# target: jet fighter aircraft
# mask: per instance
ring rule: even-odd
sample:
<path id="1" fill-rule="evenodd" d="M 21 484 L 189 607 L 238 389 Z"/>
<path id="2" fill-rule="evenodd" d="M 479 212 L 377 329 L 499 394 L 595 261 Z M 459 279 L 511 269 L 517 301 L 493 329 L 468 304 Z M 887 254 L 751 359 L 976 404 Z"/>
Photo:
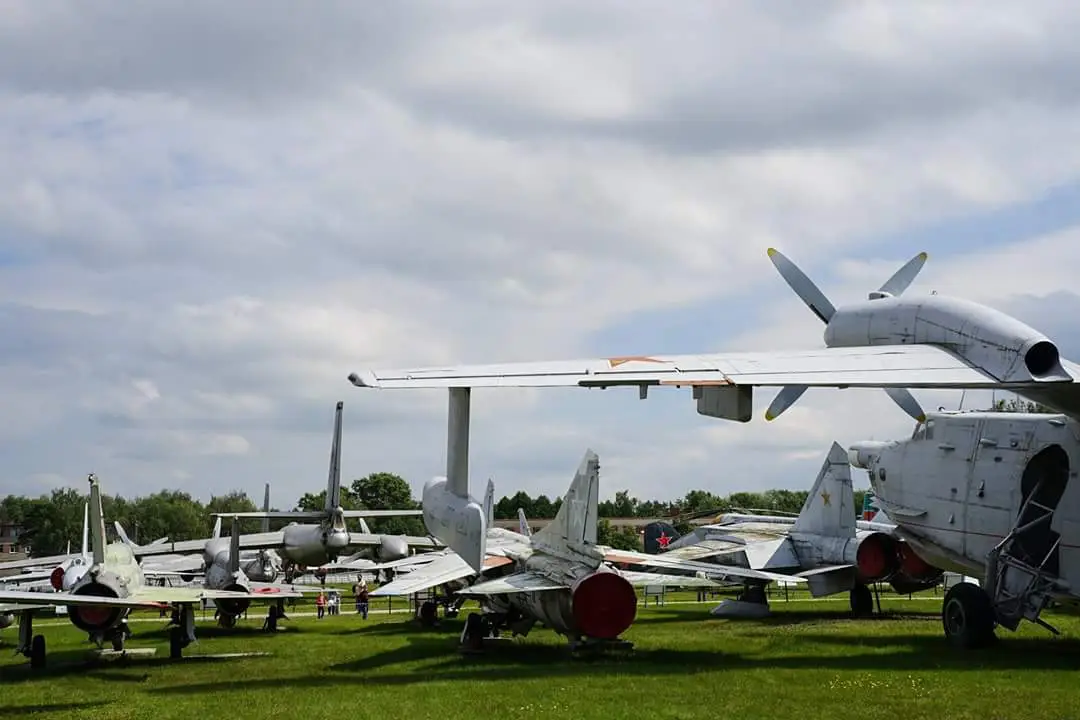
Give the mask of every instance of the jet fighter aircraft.
<path id="1" fill-rule="evenodd" d="M 941 610 L 946 638 L 960 647 L 984 646 L 993 638 L 995 624 L 1014 630 L 1024 618 L 1056 632 L 1039 614 L 1052 602 L 1080 605 L 1080 485 L 1073 480 L 1080 457 L 1080 424 L 1064 415 L 986 412 L 931 413 L 906 441 L 865 441 L 849 446 L 850 464 L 867 470 L 879 506 L 897 526 L 897 532 L 927 562 L 949 571 L 978 578 L 982 583 L 960 582 L 948 590 Z"/>
<path id="2" fill-rule="evenodd" d="M 637 602 L 634 585 L 711 586 L 718 584 L 692 574 L 706 571 L 719 576 L 756 579 L 763 581 L 780 579 L 786 576 L 757 570 L 675 560 L 597 545 L 599 459 L 591 449 L 585 454 L 555 519 L 539 532 L 527 536 L 491 526 L 493 488 L 490 484 L 482 512 L 486 519 L 485 557 L 479 572 L 458 556 L 449 553 L 412 572 L 408 578 L 382 587 L 372 595 L 408 592 L 485 573 L 489 568 L 504 567 L 504 574 L 494 579 L 484 579 L 457 591 L 457 596 L 479 598 L 483 612 L 470 614 L 461 637 L 464 648 L 479 649 L 485 638 L 496 636 L 501 629 L 508 629 L 514 634 L 525 635 L 538 622 L 569 638 L 572 647 L 616 641 L 635 619 Z M 686 572 L 684 576 L 618 570 L 613 564 L 637 564 Z M 457 539 L 451 534 L 447 542 Z"/>
<path id="3" fill-rule="evenodd" d="M 691 387 L 699 414 L 746 423 L 752 416 L 752 389 L 756 386 L 782 387 L 764 416 L 771 421 L 794 403 L 808 387 L 882 387 L 907 414 L 920 421 L 926 415 L 907 388 L 1005 388 L 1080 420 L 1080 366 L 1061 358 L 1057 345 L 1048 336 L 1008 315 L 975 302 L 938 295 L 907 297 L 901 296 L 928 258 L 922 252 L 902 267 L 866 300 L 838 308 L 787 258 L 771 247 L 768 255 L 786 282 L 825 325 L 824 348 L 815 350 L 669 355 L 639 355 L 591 359 L 365 371 L 349 374 L 350 383 L 361 388 L 432 388 L 469 389 L 475 387 L 637 387 L 643 400 L 651 387 Z"/>
<path id="4" fill-rule="evenodd" d="M 888 581 L 898 592 L 907 593 L 928 589 L 940 582 L 943 572 L 924 563 L 904 541 L 894 536 L 894 524 L 856 521 L 851 473 L 846 449 L 834 442 L 797 518 L 727 514 L 716 524 L 702 526 L 681 538 L 672 526 L 653 523 L 645 528 L 647 549 L 654 537 L 668 541 L 660 556 L 699 561 L 706 559 L 805 578 L 812 596 L 821 597 L 848 590 L 853 614 L 866 615 L 873 611 L 873 597 L 868 585 Z M 711 612 L 718 616 L 764 616 L 768 611 L 765 583 L 748 579 L 739 600 L 725 600 Z"/>
<path id="5" fill-rule="evenodd" d="M 343 510 L 340 505 L 340 470 L 343 403 L 337 402 L 325 508 L 321 511 L 218 513 L 217 517 L 319 519 L 319 524 L 290 524 L 280 531 L 249 534 L 240 536 L 240 550 L 276 550 L 295 566 L 318 566 L 336 558 L 344 549 L 351 546 L 364 548 L 378 560 L 383 562 L 408 557 L 410 547 L 437 548 L 439 543 L 429 537 L 349 532 L 345 523 L 347 518 L 397 517 L 421 515 L 421 510 Z M 207 568 L 212 560 L 228 547 L 228 543 L 216 533 L 214 537 L 174 542 L 161 542 L 132 548 L 133 555 L 139 559 L 172 555 L 196 554 L 186 561 L 172 561 L 160 568 L 166 570 L 196 572 L 204 562 Z M 63 555 L 4 563 L 0 568 L 14 568 L 62 563 L 74 556 Z M 201 552 L 203 563 L 197 558 Z"/>
<path id="6" fill-rule="evenodd" d="M 131 610 L 138 608 L 159 609 L 163 606 L 172 605 L 175 625 L 170 632 L 170 657 L 179 658 L 183 648 L 194 641 L 194 605 L 207 600 L 236 601 L 249 600 L 260 596 L 235 591 L 158 587 L 147 585 L 140 567 L 130 548 L 122 542 L 106 544 L 98 478 L 92 474 L 88 476 L 90 485 L 90 537 L 92 565 L 68 592 L 45 593 L 5 590 L 0 591 L 0 603 L 20 615 L 18 652 L 28 656 L 32 667 L 44 667 L 46 642 L 43 635 L 34 635 L 32 626 L 34 611 L 43 607 L 66 606 L 71 623 L 88 634 L 100 645 L 111 640 L 114 649 L 122 651 L 127 636 L 126 619 Z"/>

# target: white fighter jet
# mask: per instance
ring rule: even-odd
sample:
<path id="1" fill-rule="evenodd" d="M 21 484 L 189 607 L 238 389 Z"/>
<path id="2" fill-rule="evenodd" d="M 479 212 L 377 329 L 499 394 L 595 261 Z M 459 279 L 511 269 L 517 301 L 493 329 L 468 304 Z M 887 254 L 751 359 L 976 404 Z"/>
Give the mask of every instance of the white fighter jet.
<path id="1" fill-rule="evenodd" d="M 865 616 L 873 611 L 872 583 L 887 582 L 903 594 L 931 588 L 940 582 L 944 572 L 925 563 L 902 538 L 896 537 L 896 526 L 886 522 L 871 522 L 856 520 L 849 454 L 839 443 L 833 443 L 799 515 L 795 518 L 727 513 L 714 524 L 701 526 L 682 537 L 667 523 L 652 523 L 645 528 L 646 549 L 660 549 L 660 556 L 697 561 L 709 560 L 806 578 L 812 597 L 823 597 L 848 590 L 852 613 Z M 769 614 L 764 582 L 746 580 L 744 591 L 737 600 L 725 600 L 711 612 L 720 617 L 759 617 Z"/>
<path id="2" fill-rule="evenodd" d="M 19 615 L 19 643 L 17 651 L 29 657 L 32 668 L 44 667 L 46 642 L 43 635 L 33 635 L 33 612 L 46 607 L 66 606 L 68 616 L 73 625 L 89 634 L 98 645 L 110 640 L 115 650 L 122 650 L 128 634 L 126 618 L 131 610 L 139 608 L 159 609 L 172 605 L 175 625 L 170 633 L 170 656 L 180 657 L 183 649 L 194 640 L 194 606 L 206 600 L 238 601 L 259 598 L 255 595 L 233 591 L 159 587 L 146 584 L 143 573 L 130 548 L 122 542 L 106 544 L 98 479 L 92 474 L 88 477 L 90 485 L 90 529 L 91 565 L 69 591 L 50 593 L 9 590 L 0 590 L 0 600 L 5 610 Z"/>

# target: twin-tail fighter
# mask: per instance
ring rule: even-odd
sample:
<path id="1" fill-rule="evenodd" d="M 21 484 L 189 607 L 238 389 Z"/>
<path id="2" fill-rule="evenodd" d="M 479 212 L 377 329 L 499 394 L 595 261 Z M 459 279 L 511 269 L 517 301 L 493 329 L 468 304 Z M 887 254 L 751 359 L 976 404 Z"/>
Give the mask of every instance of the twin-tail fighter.
<path id="1" fill-rule="evenodd" d="M 111 641 L 114 650 L 122 651 L 129 633 L 126 619 L 131 610 L 145 608 L 157 610 L 171 605 L 175 625 L 170 632 L 170 657 L 180 658 L 183 648 L 195 640 L 194 606 L 206 600 L 225 601 L 249 600 L 259 596 L 225 590 L 159 587 L 147 584 L 138 562 L 127 545 L 121 542 L 106 544 L 99 486 L 96 476 L 91 474 L 88 478 L 90 485 L 90 530 L 91 564 L 69 591 L 51 593 L 5 590 L 0 591 L 0 602 L 19 615 L 19 639 L 17 651 L 28 657 L 32 667 L 44 667 L 46 654 L 45 636 L 32 633 L 34 612 L 44 607 L 66 607 L 68 618 L 74 626 L 86 632 L 99 646 Z"/>
<path id="2" fill-rule="evenodd" d="M 768 255 L 783 278 L 825 325 L 824 348 L 813 350 L 665 355 L 635 355 L 610 358 L 365 371 L 349 375 L 351 384 L 364 388 L 581 387 L 586 388 L 637 387 L 643 400 L 651 387 L 691 387 L 699 414 L 746 423 L 752 416 L 754 386 L 782 387 L 764 416 L 770 420 L 777 417 L 811 387 L 881 387 L 909 415 L 920 422 L 926 415 L 907 388 L 1005 388 L 1080 420 L 1080 366 L 1062 358 L 1057 345 L 1047 335 L 1004 313 L 976 302 L 934 294 L 921 296 L 902 295 L 926 262 L 926 252 L 914 257 L 865 300 L 836 308 L 793 262 L 772 248 Z"/>
<path id="3" fill-rule="evenodd" d="M 645 528 L 646 550 L 659 551 L 662 556 L 697 561 L 710 560 L 804 578 L 813 598 L 848 591 L 852 613 L 860 617 L 873 612 L 872 584 L 887 582 L 898 592 L 906 594 L 928 589 L 940 583 L 943 571 L 927 564 L 895 532 L 895 524 L 857 520 L 848 451 L 834 441 L 802 508 L 797 518 L 729 513 L 721 516 L 718 523 L 701 526 L 681 537 L 669 523 L 652 523 Z M 711 612 L 720 617 L 760 617 L 769 614 L 765 582 L 748 579 L 738 600 L 725 600 Z"/>
<path id="4" fill-rule="evenodd" d="M 568 638 L 573 648 L 621 643 L 620 637 L 635 620 L 638 599 L 634 587 L 648 585 L 685 586 L 717 586 L 715 582 L 693 574 L 708 570 L 711 574 L 764 581 L 781 579 L 786 576 L 750 569 L 674 560 L 637 552 L 611 549 L 597 544 L 599 457 L 590 450 L 585 454 L 555 518 L 540 531 L 527 535 L 493 527 L 492 508 L 493 487 L 490 483 L 482 509 L 487 529 L 481 545 L 483 554 L 479 569 L 472 566 L 458 553 L 449 553 L 412 572 L 409 577 L 376 590 L 372 595 L 410 593 L 440 584 L 486 576 L 456 591 L 458 597 L 478 599 L 483 611 L 468 616 L 461 638 L 463 649 L 475 650 L 505 629 L 513 635 L 526 635 L 537 622 Z M 616 564 L 651 566 L 688 573 L 682 576 L 620 570 Z M 444 532 L 441 538 L 454 551 L 463 546 L 460 535 Z M 434 518 L 451 521 L 451 515 L 432 504 Z M 444 479 L 429 482 L 424 499 L 433 498 L 432 486 L 443 487 Z M 443 526 L 433 522 L 428 527 L 438 537 Z M 499 568 L 499 577 L 489 576 Z"/>
<path id="5" fill-rule="evenodd" d="M 961 647 L 980 647 L 992 641 L 996 625 L 1015 630 L 1024 618 L 1057 633 L 1040 615 L 1050 603 L 1080 605 L 1080 486 L 1075 479 L 1080 458 L 1080 424 L 1067 415 L 996 412 L 933 412 L 903 441 L 862 441 L 848 447 L 851 465 L 867 470 L 877 503 L 897 528 L 896 532 L 925 560 L 948 571 L 978 579 L 978 583 L 963 581 L 948 589 L 942 607 L 943 629 L 948 640 Z"/>

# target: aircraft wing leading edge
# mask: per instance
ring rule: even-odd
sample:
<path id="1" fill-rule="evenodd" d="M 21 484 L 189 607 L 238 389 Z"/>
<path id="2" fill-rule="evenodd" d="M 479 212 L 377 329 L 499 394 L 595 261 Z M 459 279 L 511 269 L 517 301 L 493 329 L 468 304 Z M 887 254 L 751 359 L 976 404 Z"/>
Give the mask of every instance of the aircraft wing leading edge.
<path id="1" fill-rule="evenodd" d="M 624 385 L 716 385 L 771 386 L 800 385 L 825 387 L 842 386 L 871 387 L 1001 387 L 1000 381 L 950 351 L 935 346 L 914 344 L 864 347 L 838 347 L 794 351 L 642 356 L 428 368 L 379 370 L 354 373 L 348 377 L 355 386 L 385 389 L 471 387 L 598 387 Z"/>

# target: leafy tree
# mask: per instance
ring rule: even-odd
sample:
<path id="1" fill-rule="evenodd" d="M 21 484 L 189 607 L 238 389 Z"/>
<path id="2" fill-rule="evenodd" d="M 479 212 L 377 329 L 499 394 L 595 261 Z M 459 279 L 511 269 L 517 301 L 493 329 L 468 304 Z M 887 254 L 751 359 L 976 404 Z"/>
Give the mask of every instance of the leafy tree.
<path id="1" fill-rule="evenodd" d="M 212 513 L 255 512 L 259 509 L 248 495 L 237 489 L 221 496 L 212 496 L 210 501 L 206 506 L 206 514 L 211 515 L 209 519 L 212 527 L 213 522 Z M 260 532 L 261 527 L 261 521 L 257 519 L 241 519 L 239 523 L 240 534 Z M 223 517 L 222 528 L 222 535 L 231 535 L 231 520 Z"/>
<path id="2" fill-rule="evenodd" d="M 1052 414 L 1059 412 L 1043 404 L 1025 400 L 1017 396 L 1009 399 L 1000 399 L 995 401 L 989 410 L 996 412 L 1029 413 Z"/>
<path id="3" fill-rule="evenodd" d="M 629 550 L 642 550 L 642 544 L 639 533 L 635 527 L 631 526 L 614 527 L 608 518 L 602 518 L 598 522 L 597 531 L 598 544 L 609 546 L 616 549 Z"/>
<path id="4" fill-rule="evenodd" d="M 403 509 L 419 509 L 419 504 L 413 499 L 411 489 L 406 481 L 398 475 L 385 472 L 377 472 L 353 481 L 351 485 L 351 493 L 362 509 L 380 510 Z M 372 531 L 378 533 L 420 535 L 427 534 L 422 521 L 419 517 L 395 517 L 370 520 L 368 524 Z"/>

